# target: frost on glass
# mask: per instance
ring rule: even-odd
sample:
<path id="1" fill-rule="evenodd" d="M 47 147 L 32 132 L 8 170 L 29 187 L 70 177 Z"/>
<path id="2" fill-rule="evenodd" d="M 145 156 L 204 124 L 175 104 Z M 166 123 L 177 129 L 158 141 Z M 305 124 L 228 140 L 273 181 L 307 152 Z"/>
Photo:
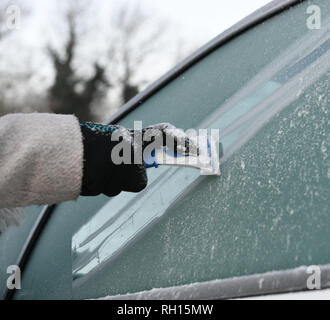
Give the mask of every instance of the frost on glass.
<path id="1" fill-rule="evenodd" d="M 329 115 L 330 95 L 330 29 L 324 13 L 322 29 L 314 32 L 304 29 L 301 36 L 285 48 L 232 94 L 216 106 L 213 112 L 205 112 L 204 118 L 199 117 L 199 128 L 219 128 L 224 154 L 221 163 L 222 177 L 202 177 L 196 170 L 179 168 L 162 168 L 149 171 L 150 184 L 146 191 L 136 195 L 123 194 L 111 200 L 74 234 L 72 243 L 74 290 L 76 296 L 108 295 L 160 288 L 243 275 L 298 267 L 302 265 L 329 263 L 330 257 L 328 243 L 330 231 L 329 199 L 330 185 L 330 119 Z M 192 78 L 196 83 L 208 62 L 222 66 L 222 60 L 214 57 L 206 57 L 195 69 L 186 73 L 184 83 L 177 83 L 177 96 L 182 100 L 181 93 L 190 104 L 199 103 L 203 89 L 213 87 L 213 96 L 203 96 L 205 110 L 210 110 L 212 105 L 223 92 L 215 86 L 216 78 L 212 78 L 211 84 L 204 80 L 201 91 L 194 87 L 184 88 Z M 171 84 L 163 92 L 159 93 L 152 107 L 156 109 L 173 96 L 175 85 Z M 143 110 L 148 101 L 136 111 L 135 117 L 145 112 L 146 119 L 151 114 L 150 109 Z M 278 43 L 270 36 L 270 47 L 276 50 Z M 187 123 L 196 116 L 193 107 Z M 226 75 L 229 81 L 237 75 Z"/>
<path id="2" fill-rule="evenodd" d="M 326 74 L 330 64 L 330 39 L 325 36 L 329 29 L 325 29 L 322 37 L 316 39 L 310 34 L 300 41 L 300 45 L 295 44 L 288 48 L 285 53 L 264 70 L 244 88 L 234 96 L 217 112 L 204 121 L 201 127 L 219 128 L 225 153 L 224 161 L 229 158 L 233 152 L 250 140 L 268 121 L 302 95 L 308 100 L 308 94 L 305 89 Z M 151 224 L 158 220 L 187 188 L 199 179 L 199 172 L 192 170 L 179 168 L 161 168 L 150 172 L 150 186 L 146 191 L 139 194 L 125 194 L 111 200 L 86 224 L 75 234 L 72 241 L 73 259 L 73 272 L 75 279 L 91 271 L 102 263 L 116 256 L 137 236 L 141 236 Z M 299 126 L 301 121 L 306 122 L 305 118 L 312 113 L 312 108 L 324 108 L 324 116 L 321 121 L 325 121 L 328 107 L 325 101 L 327 93 L 327 76 L 324 81 L 315 91 L 321 91 L 316 101 L 319 105 L 311 105 L 305 104 L 297 108 L 291 115 L 288 128 L 287 123 L 288 119 L 279 121 L 279 128 L 271 144 L 273 148 L 289 134 L 289 130 Z M 277 187 L 278 181 L 274 180 L 273 172 L 268 178 L 264 176 L 262 180 L 257 182 L 257 188 L 270 188 L 279 195 L 282 191 Z M 325 135 L 320 145 L 320 150 L 326 160 L 329 146 Z M 273 165 L 273 159 L 279 156 L 270 150 L 267 156 L 269 166 Z M 242 173 L 249 170 L 245 160 L 240 159 L 240 168 Z M 296 203 L 291 208 L 289 203 L 286 208 L 291 216 L 298 208 Z M 315 129 L 318 134 L 322 123 L 315 121 Z M 217 201 L 213 198 L 209 203 L 210 211 Z M 280 213 L 274 221 L 274 227 L 281 218 Z M 248 176 L 243 175 L 242 180 L 243 186 Z M 292 143 L 299 143 L 299 139 L 304 139 L 303 135 Z M 261 144 L 258 148 L 260 152 Z"/>
<path id="3" fill-rule="evenodd" d="M 199 174 L 199 171 L 191 169 L 173 168 L 166 168 L 162 167 L 153 171 L 149 178 L 149 186 L 148 190 L 137 194 L 124 194 L 111 200 L 102 207 L 91 220 L 78 231 L 74 236 L 72 240 L 73 262 L 73 271 L 74 279 L 91 271 L 100 264 L 116 256 L 135 237 L 142 234 L 144 229 L 156 221 L 177 198 L 191 182 L 193 182 Z"/>

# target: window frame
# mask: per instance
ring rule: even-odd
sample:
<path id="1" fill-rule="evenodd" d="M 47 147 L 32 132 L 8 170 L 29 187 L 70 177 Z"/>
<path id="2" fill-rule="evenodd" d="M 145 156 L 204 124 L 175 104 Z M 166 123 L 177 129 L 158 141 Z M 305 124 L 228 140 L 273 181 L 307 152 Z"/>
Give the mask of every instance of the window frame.
<path id="1" fill-rule="evenodd" d="M 285 270 L 275 271 L 232 278 L 202 282 L 174 287 L 168 288 L 158 288 L 146 291 L 106 297 L 106 299 L 113 300 L 206 300 L 214 300 L 237 299 L 253 297 L 261 297 L 269 295 L 290 293 L 297 292 L 315 292 L 316 290 L 310 290 L 307 286 L 307 280 L 312 275 L 308 271 L 308 266 Z M 319 266 L 321 274 L 321 289 L 317 290 L 324 290 L 330 288 L 330 264 Z"/>
<path id="2" fill-rule="evenodd" d="M 256 11 L 234 25 L 207 43 L 191 55 L 169 71 L 152 84 L 121 107 L 119 111 L 112 116 L 106 123 L 113 124 L 118 122 L 131 112 L 140 106 L 144 102 L 155 94 L 168 84 L 179 76 L 188 69 L 213 52 L 237 37 L 256 26 L 277 15 L 297 5 L 307 1 L 308 0 L 274 0 Z M 18 259 L 16 265 L 20 267 L 22 275 L 24 277 L 24 269 L 28 262 L 29 258 L 37 244 L 39 238 L 57 205 L 56 204 L 44 207 L 25 242 Z M 13 299 L 16 289 L 10 290 L 7 289 L 3 297 L 4 301 Z M 260 275 L 253 275 L 250 277 L 260 277 Z M 231 281 L 230 279 L 226 279 L 221 281 Z M 244 286 L 244 278 L 242 284 Z M 203 292 L 205 293 L 205 288 Z"/>

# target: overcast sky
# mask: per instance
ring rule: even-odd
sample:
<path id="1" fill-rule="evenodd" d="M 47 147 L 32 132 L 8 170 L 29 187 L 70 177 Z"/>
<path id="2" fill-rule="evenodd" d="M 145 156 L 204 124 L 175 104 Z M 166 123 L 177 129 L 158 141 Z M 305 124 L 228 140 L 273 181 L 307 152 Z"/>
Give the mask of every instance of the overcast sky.
<path id="1" fill-rule="evenodd" d="M 95 17 L 95 23 L 107 23 L 109 13 L 124 2 L 131 4 L 139 3 L 144 9 L 155 15 L 159 19 L 163 18 L 176 27 L 176 31 L 183 37 L 189 40 L 200 41 L 206 42 L 246 16 L 272 0 L 125 0 L 94 0 L 95 5 L 93 13 Z M 23 0 L 31 10 L 33 23 L 29 20 L 29 25 L 23 27 L 28 27 L 28 32 L 30 32 L 30 41 L 40 41 L 40 34 L 45 34 L 44 31 L 48 24 L 53 23 L 52 18 L 59 2 L 63 2 L 63 0 Z"/>
<path id="2" fill-rule="evenodd" d="M 160 12 L 165 16 L 170 18 L 173 22 L 177 24 L 184 35 L 191 38 L 199 39 L 203 41 L 207 41 L 214 37 L 235 23 L 262 6 L 272 1 L 269 0 L 145 0 L 145 3 L 155 7 Z"/>
<path id="3" fill-rule="evenodd" d="M 89 13 L 86 33 L 79 49 L 79 53 L 82 58 L 89 57 L 95 62 L 99 54 L 107 45 L 104 35 L 109 29 L 111 13 L 125 2 L 131 5 L 139 3 L 143 10 L 152 15 L 154 22 L 160 20 L 168 22 L 167 39 L 164 43 L 164 49 L 157 53 L 152 62 L 143 71 L 143 77 L 150 81 L 154 81 L 175 64 L 179 60 L 175 60 L 173 50 L 178 50 L 178 46 L 182 45 L 182 58 L 254 11 L 272 1 L 268 0 L 84 0 L 92 4 Z M 62 45 L 66 36 L 66 26 L 59 14 L 59 7 L 68 4 L 69 0 L 20 0 L 28 10 L 29 14 L 22 13 L 21 26 L 19 30 L 13 31 L 11 36 L 1 43 L 0 51 L 5 49 L 7 59 L 0 61 L 0 68 L 11 65 L 10 60 L 16 69 L 20 70 L 26 67 L 38 70 L 40 77 L 46 80 L 41 82 L 46 86 L 52 71 L 45 49 L 47 45 L 52 44 L 51 46 Z M 87 63 L 80 63 L 80 67 L 82 70 Z M 87 33 L 90 27 L 91 33 Z"/>

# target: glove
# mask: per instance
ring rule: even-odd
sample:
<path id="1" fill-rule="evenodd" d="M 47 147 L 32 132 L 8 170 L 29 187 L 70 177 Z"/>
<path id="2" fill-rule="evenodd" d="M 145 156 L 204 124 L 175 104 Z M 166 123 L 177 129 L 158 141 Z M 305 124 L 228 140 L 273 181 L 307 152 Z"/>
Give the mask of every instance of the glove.
<path id="1" fill-rule="evenodd" d="M 116 125 L 107 125 L 97 124 L 90 122 L 82 122 L 80 125 L 83 137 L 84 155 L 83 177 L 81 195 L 86 196 L 95 196 L 102 193 L 111 197 L 118 195 L 121 191 L 134 192 L 141 192 L 147 185 L 147 178 L 145 165 L 142 155 L 146 147 L 157 139 L 164 146 L 170 138 L 174 142 L 173 146 L 174 150 L 185 155 L 191 151 L 196 152 L 194 144 L 185 136 L 184 132 L 167 123 L 162 123 L 139 130 L 132 130 Z M 120 142 L 122 147 L 130 150 L 130 158 L 125 163 L 116 164 L 113 160 L 112 153 L 114 149 Z M 135 161 L 139 159 L 142 161 Z"/>
<path id="2" fill-rule="evenodd" d="M 183 131 L 168 123 L 160 123 L 145 128 L 141 130 L 143 138 L 142 141 L 142 151 L 152 142 L 158 138 L 161 138 L 157 140 L 159 140 L 161 145 L 170 147 L 176 153 L 184 155 L 199 155 L 199 152 L 196 141 L 193 140 L 186 135 Z M 141 133 L 136 130 L 130 130 L 131 135 L 137 136 Z"/>
<path id="3" fill-rule="evenodd" d="M 147 186 L 147 181 L 146 170 L 144 164 L 114 164 L 111 158 L 111 153 L 113 149 L 122 139 L 118 141 L 113 140 L 112 136 L 115 132 L 122 131 L 130 136 L 130 132 L 126 129 L 119 126 L 113 125 L 106 126 L 89 122 L 80 123 L 83 138 L 84 156 L 84 162 L 81 196 L 95 196 L 102 193 L 110 197 L 118 195 L 121 191 L 134 192 L 142 191 Z M 131 141 L 127 140 L 128 147 L 133 149 L 133 145 Z"/>

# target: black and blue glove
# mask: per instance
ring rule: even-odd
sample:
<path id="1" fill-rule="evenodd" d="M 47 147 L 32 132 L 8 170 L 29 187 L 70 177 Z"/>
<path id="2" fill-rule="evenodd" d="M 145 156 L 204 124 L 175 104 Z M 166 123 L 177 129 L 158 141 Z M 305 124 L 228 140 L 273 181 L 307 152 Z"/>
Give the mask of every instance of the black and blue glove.
<path id="1" fill-rule="evenodd" d="M 136 192 L 142 191 L 147 186 L 147 179 L 146 170 L 144 164 L 114 164 L 111 158 L 112 149 L 121 141 L 114 141 L 111 136 L 119 130 L 125 130 L 124 128 L 114 125 L 107 126 L 88 122 L 85 122 L 80 124 L 83 137 L 84 155 L 83 177 L 81 195 L 86 196 L 95 196 L 102 193 L 111 197 L 118 195 L 121 191 Z M 133 143 L 128 142 L 131 146 L 133 152 Z"/>
<path id="2" fill-rule="evenodd" d="M 178 148 L 180 153 L 188 152 L 193 146 L 182 131 L 167 123 L 163 123 L 148 127 L 141 130 L 132 130 L 116 125 L 105 125 L 88 122 L 80 123 L 83 138 L 84 156 L 83 177 L 81 195 L 86 196 L 95 196 L 101 193 L 111 197 L 118 195 L 121 191 L 134 192 L 140 192 L 146 187 L 148 182 L 145 165 L 142 154 L 146 147 L 155 140 L 158 135 L 163 146 L 166 145 L 168 136 L 174 141 L 173 147 L 176 153 Z M 114 147 L 121 142 L 125 147 L 130 149 L 130 161 L 118 164 L 114 163 L 111 155 Z M 136 159 L 142 159 L 138 163 Z M 113 138 L 117 136 L 120 138 Z"/>

